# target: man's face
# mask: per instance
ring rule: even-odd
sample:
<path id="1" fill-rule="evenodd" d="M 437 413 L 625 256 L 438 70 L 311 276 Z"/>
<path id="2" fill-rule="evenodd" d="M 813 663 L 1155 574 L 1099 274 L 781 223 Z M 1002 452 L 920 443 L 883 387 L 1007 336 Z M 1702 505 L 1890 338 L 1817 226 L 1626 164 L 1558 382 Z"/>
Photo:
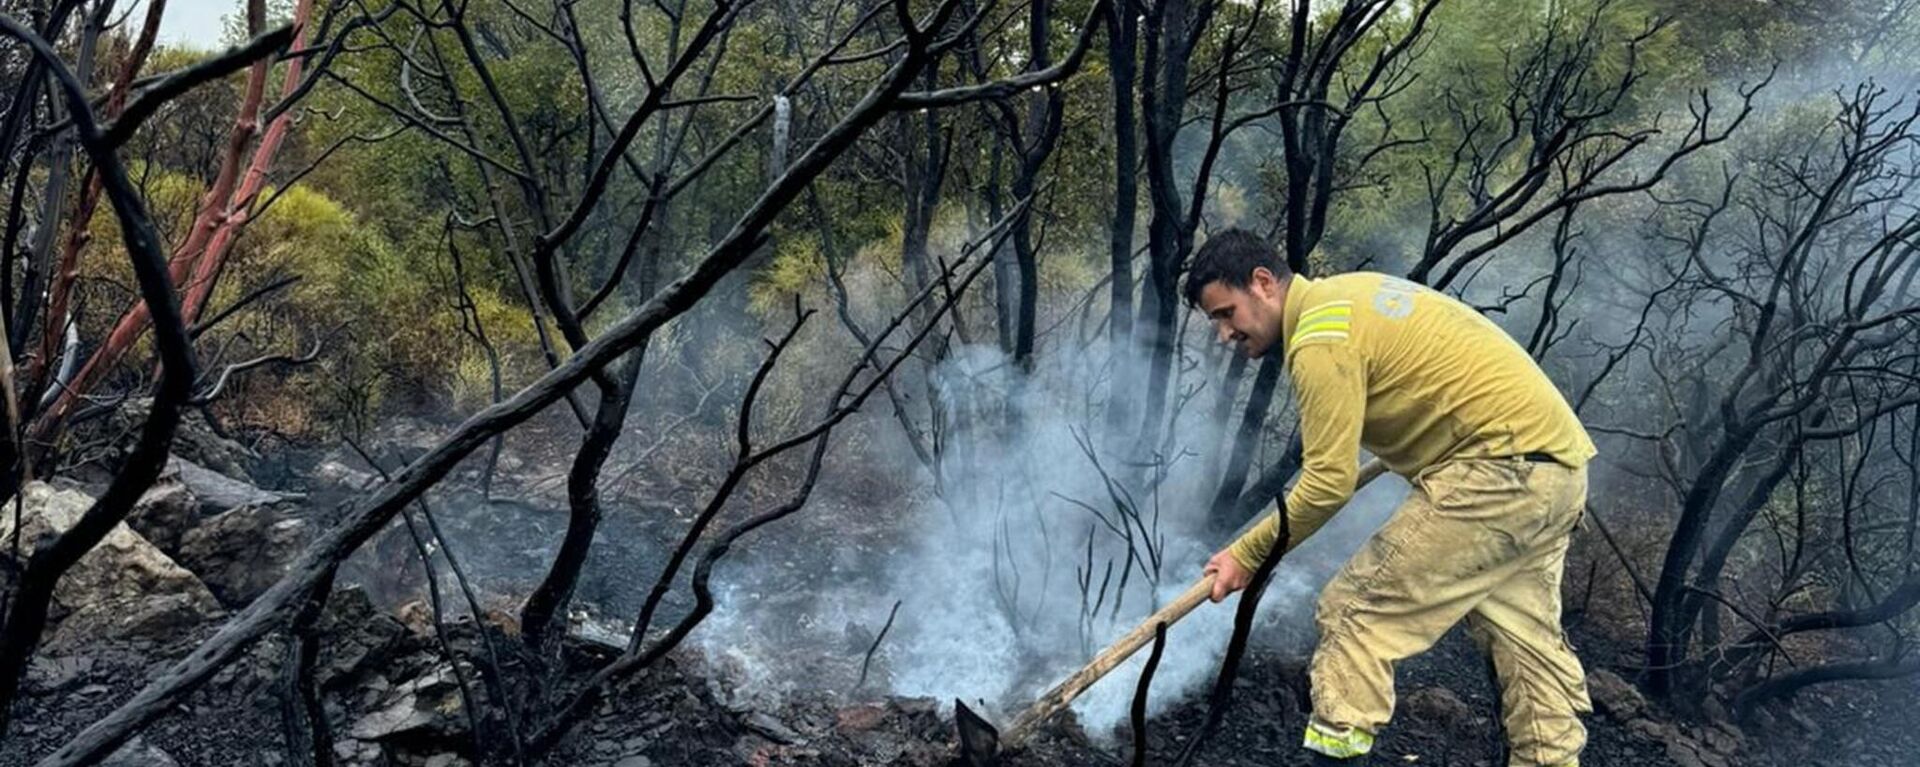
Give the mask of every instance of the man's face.
<path id="1" fill-rule="evenodd" d="M 1246 288 L 1233 287 L 1219 281 L 1204 285 L 1199 296 L 1199 306 L 1214 324 L 1218 341 L 1223 344 L 1233 344 L 1249 358 L 1260 358 L 1276 345 L 1283 330 L 1282 323 L 1285 289 L 1275 275 L 1265 268 L 1255 268 Z"/>

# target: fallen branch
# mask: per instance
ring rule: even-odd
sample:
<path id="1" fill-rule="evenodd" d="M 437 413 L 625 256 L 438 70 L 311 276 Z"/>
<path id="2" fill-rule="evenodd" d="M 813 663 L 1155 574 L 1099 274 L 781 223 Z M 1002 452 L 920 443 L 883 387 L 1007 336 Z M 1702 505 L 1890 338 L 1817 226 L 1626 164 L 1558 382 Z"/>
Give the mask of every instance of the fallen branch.
<path id="1" fill-rule="evenodd" d="M 1920 674 L 1920 656 L 1869 661 L 1829 664 L 1799 669 L 1781 675 L 1739 693 L 1735 699 L 1734 712 L 1736 719 L 1747 720 L 1760 705 L 1775 699 L 1787 697 L 1809 686 L 1837 681 L 1890 679 Z"/>

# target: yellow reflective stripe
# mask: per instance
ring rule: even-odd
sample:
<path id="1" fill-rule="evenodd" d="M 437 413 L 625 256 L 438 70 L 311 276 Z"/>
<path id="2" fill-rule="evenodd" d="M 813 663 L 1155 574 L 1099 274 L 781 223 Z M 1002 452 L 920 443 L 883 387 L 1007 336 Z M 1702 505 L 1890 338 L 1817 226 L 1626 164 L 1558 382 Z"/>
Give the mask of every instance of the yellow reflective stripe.
<path id="1" fill-rule="evenodd" d="M 1371 734 L 1356 728 L 1350 728 L 1343 732 L 1311 721 L 1305 731 L 1304 748 L 1330 757 L 1342 759 L 1360 756 L 1370 753 L 1374 740 Z"/>
<path id="2" fill-rule="evenodd" d="M 1302 335 L 1296 335 L 1292 341 L 1289 348 L 1296 347 L 1305 341 L 1317 338 L 1330 338 L 1345 339 L 1349 337 L 1348 333 L 1344 331 L 1327 331 L 1306 334 Z"/>
<path id="3" fill-rule="evenodd" d="M 1351 326 L 1350 320 L 1343 318 L 1330 318 L 1315 321 L 1311 323 L 1304 323 L 1296 329 L 1295 338 L 1308 334 L 1323 331 L 1348 331 Z"/>
<path id="4" fill-rule="evenodd" d="M 1325 303 L 1305 310 L 1300 317 L 1300 322 L 1305 323 L 1322 316 L 1333 314 L 1345 314 L 1350 315 L 1352 307 L 1352 301 L 1342 300 Z"/>
<path id="5" fill-rule="evenodd" d="M 1298 321 L 1295 332 L 1289 342 L 1290 347 L 1310 338 L 1346 338 L 1351 328 L 1352 301 L 1336 301 L 1320 305 L 1304 311 Z"/>
<path id="6" fill-rule="evenodd" d="M 1299 326 L 1293 328 L 1296 335 L 1330 327 L 1349 327 L 1354 324 L 1354 317 L 1345 313 L 1329 313 L 1329 315 L 1320 315 L 1311 319 L 1302 319 Z"/>
<path id="7" fill-rule="evenodd" d="M 1346 323 L 1351 321 L 1351 310 L 1342 309 L 1334 312 L 1326 312 L 1310 316 L 1301 317 L 1296 328 L 1302 328 L 1318 324 L 1322 324 L 1330 322 L 1337 323 Z"/>

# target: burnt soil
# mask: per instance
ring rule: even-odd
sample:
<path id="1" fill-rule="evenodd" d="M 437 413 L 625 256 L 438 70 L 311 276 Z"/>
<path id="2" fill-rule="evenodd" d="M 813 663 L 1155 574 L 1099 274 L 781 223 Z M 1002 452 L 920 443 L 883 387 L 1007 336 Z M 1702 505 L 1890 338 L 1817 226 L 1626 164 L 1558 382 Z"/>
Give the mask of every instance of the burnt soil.
<path id="1" fill-rule="evenodd" d="M 650 767 L 654 765 L 943 765 L 955 762 L 955 738 L 951 702 L 883 697 L 837 684 L 781 695 L 775 703 L 743 704 L 722 669 L 686 647 L 622 685 L 571 730 L 542 763 L 588 767 Z M 1583 763 L 1632 767 L 1833 764 L 1903 767 L 1920 762 L 1920 680 L 1834 684 L 1809 691 L 1760 726 L 1746 726 L 1736 751 L 1703 763 L 1645 735 L 1647 728 L 1598 714 L 1587 719 L 1591 737 Z M 105 642 L 37 660 L 24 683 L 10 739 L 0 744 L 0 767 L 32 764 L 123 701 L 219 627 L 216 619 L 166 641 Z M 275 634 L 148 727 L 141 737 L 183 766 L 292 765 L 281 716 L 285 638 Z M 1499 750 L 1492 692 L 1482 654 L 1456 629 L 1432 650 L 1399 666 L 1400 713 L 1375 746 L 1383 764 L 1494 765 Z M 444 661 L 425 627 L 355 612 L 393 607 L 363 593 L 329 603 L 319 676 L 334 732 L 345 733 L 379 698 L 368 680 L 398 683 Z M 1243 667 L 1224 720 L 1191 762 L 1202 765 L 1306 765 L 1299 747 L 1302 658 L 1257 643 Z M 649 579 L 678 527 L 628 524 L 636 516 L 684 521 L 692 499 L 666 497 L 655 515 L 612 515 L 599 552 L 581 593 L 592 602 L 602 584 Z M 1130 731 L 1086 734 L 1067 718 L 1042 731 L 1026 751 L 1008 755 L 1003 764 L 1039 767 L 1134 764 Z M 383 742 L 340 763 L 445 766 L 472 764 L 472 739 L 443 733 L 436 738 Z M 1171 764 L 1197 733 L 1208 712 L 1204 694 L 1195 694 L 1149 720 L 1145 764 Z M 868 515 L 831 512 L 794 518 L 798 538 L 807 539 L 805 526 L 831 525 L 858 567 L 884 555 L 884 526 Z M 1588 667 L 1632 677 L 1633 641 L 1597 621 L 1577 627 L 1571 636 Z M 492 526 L 472 521 L 494 513 L 503 527 L 523 524 L 527 508 L 496 503 L 478 515 L 445 513 L 451 539 Z M 819 564 L 788 561 L 793 573 L 772 572 L 759 595 L 779 601 L 807 588 L 807 579 L 794 576 Z M 1652 722 L 1704 741 L 1716 726 L 1654 710 Z M 809 661 L 842 676 L 859 665 L 858 653 L 822 653 Z M 457 645 L 465 657 L 480 657 L 473 623 L 463 615 L 453 626 Z M 483 731 L 499 745 L 499 707 L 483 700 Z M 609 651 L 576 641 L 571 654 L 580 664 L 598 663 Z M 564 516 L 547 511 L 538 537 L 557 538 Z M 380 644 L 364 658 L 341 659 L 342 648 L 365 648 Z M 630 614 L 633 604 L 609 604 L 609 614 Z M 543 562 L 543 552 L 526 551 L 527 563 Z M 476 507 L 442 498 L 442 508 Z M 478 572 L 483 590 L 498 576 Z M 378 644 L 366 639 L 376 625 L 382 633 Z M 852 500 L 822 498 L 827 507 Z M 750 542 L 738 556 L 754 556 Z"/>
<path id="2" fill-rule="evenodd" d="M 555 765 L 942 765 L 954 763 L 953 720 L 932 701 L 798 694 L 767 710 L 730 707 L 716 695 L 715 672 L 699 658 L 683 652 L 624 685 L 573 729 L 544 763 Z M 1744 748 L 1726 764 L 1771 765 L 1913 765 L 1920 750 L 1913 681 L 1838 685 L 1800 699 L 1797 715 L 1764 732 L 1749 726 Z M 1481 654 L 1457 630 L 1428 653 L 1402 665 L 1398 678 L 1403 710 L 1375 747 L 1390 764 L 1491 765 L 1497 752 L 1490 690 Z M 269 640 L 148 728 L 143 738 L 186 766 L 288 765 L 280 716 L 280 643 Z M 110 709 L 215 626 L 210 624 L 166 648 L 148 644 L 104 644 L 79 657 L 45 658 L 29 676 L 12 739 L 0 753 L 0 767 L 31 764 Z M 1257 650 L 1249 655 L 1224 722 L 1196 756 L 1195 765 L 1306 765 L 1296 740 L 1305 716 L 1297 708 L 1298 660 Z M 1093 739 L 1066 720 L 1046 729 L 1025 752 L 1009 755 L 1004 764 L 1038 767 L 1132 764 L 1130 732 Z M 1678 766 L 1664 748 L 1603 715 L 1591 716 L 1586 765 Z M 1206 702 L 1197 696 L 1148 721 L 1148 764 L 1171 764 L 1206 718 Z M 428 754 L 468 751 L 464 741 L 391 745 L 373 764 L 427 764 Z M 408 635 L 392 650 L 386 674 L 433 659 L 435 650 L 426 636 Z M 363 691 L 330 683 L 322 674 L 337 729 L 348 725 Z M 1406 704 L 1430 687 L 1448 690 L 1465 708 Z M 1593 664 L 1613 648 L 1590 634 L 1580 648 Z M 1679 723 L 1689 733 L 1706 725 Z"/>

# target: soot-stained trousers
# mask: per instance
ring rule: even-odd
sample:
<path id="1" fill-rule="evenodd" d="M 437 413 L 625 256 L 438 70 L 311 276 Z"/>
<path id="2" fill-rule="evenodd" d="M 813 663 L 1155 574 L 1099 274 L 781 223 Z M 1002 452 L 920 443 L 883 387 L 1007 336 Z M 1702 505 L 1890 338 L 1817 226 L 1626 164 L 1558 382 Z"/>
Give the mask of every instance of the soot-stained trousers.
<path id="1" fill-rule="evenodd" d="M 1586 736 L 1578 716 L 1591 710 L 1581 667 L 1560 629 L 1560 582 L 1570 535 L 1585 508 L 1587 466 L 1596 449 L 1565 399 L 1527 353 L 1497 325 L 1449 296 L 1392 276 L 1361 272 L 1320 279 L 1291 278 L 1283 318 L 1287 365 L 1300 410 L 1304 458 L 1301 477 L 1285 499 L 1291 547 L 1308 537 L 1352 496 L 1362 447 L 1413 484 L 1408 498 L 1323 590 L 1316 617 L 1321 635 L 1311 666 L 1314 712 L 1305 737 L 1306 748 L 1337 758 L 1365 754 L 1393 712 L 1393 663 L 1424 651 L 1461 619 L 1492 656 L 1499 679 L 1512 765 L 1575 765 Z M 1278 517 L 1268 517 L 1230 547 L 1242 567 L 1255 568 L 1268 555 L 1279 533 Z"/>

